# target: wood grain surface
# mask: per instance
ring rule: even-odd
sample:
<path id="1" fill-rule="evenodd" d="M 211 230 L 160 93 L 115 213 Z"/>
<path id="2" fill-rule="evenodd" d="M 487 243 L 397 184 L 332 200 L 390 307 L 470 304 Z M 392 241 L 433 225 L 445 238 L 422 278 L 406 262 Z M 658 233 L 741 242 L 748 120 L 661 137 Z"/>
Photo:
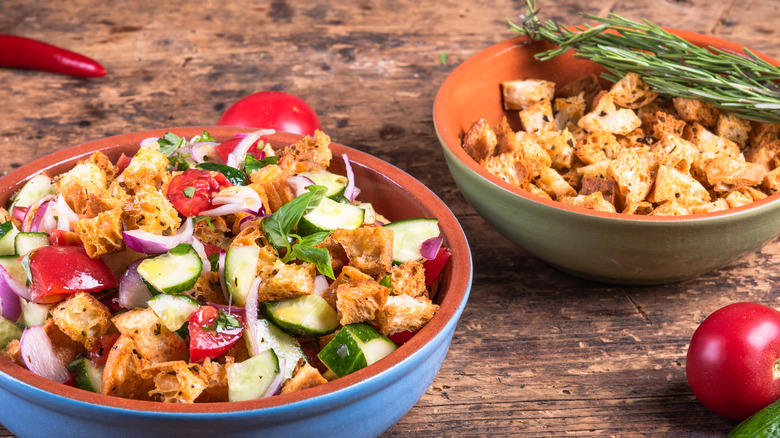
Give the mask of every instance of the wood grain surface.
<path id="1" fill-rule="evenodd" d="M 166 127 L 215 124 L 220 114 L 233 102 L 254 91 L 266 89 L 287 91 L 305 98 L 319 114 L 325 131 L 337 142 L 369 152 L 404 169 L 435 191 L 457 215 L 471 244 L 475 263 L 473 290 L 442 369 L 419 403 L 387 432 L 386 437 L 497 436 L 723 436 L 736 424 L 702 408 L 691 392 L 685 379 L 685 354 L 690 336 L 705 316 L 727 303 L 748 300 L 780 307 L 780 241 L 775 240 L 760 251 L 719 270 L 689 281 L 657 287 L 619 287 L 581 280 L 554 269 L 509 243 L 486 224 L 464 200 L 447 171 L 432 124 L 432 105 L 439 83 L 463 60 L 491 44 L 510 37 L 505 20 L 521 12 L 523 1 L 437 0 L 272 1 L 188 0 L 0 0 L 0 32 L 40 39 L 98 59 L 109 72 L 100 79 L 81 79 L 40 72 L 0 69 L 0 171 L 8 171 L 36 157 L 80 142 L 120 133 Z M 603 15 L 610 12 L 732 40 L 780 59 L 780 2 L 752 0 L 539 0 L 542 16 L 580 25 L 579 11 Z M 14 436 L 3 428 L 0 436 Z"/>

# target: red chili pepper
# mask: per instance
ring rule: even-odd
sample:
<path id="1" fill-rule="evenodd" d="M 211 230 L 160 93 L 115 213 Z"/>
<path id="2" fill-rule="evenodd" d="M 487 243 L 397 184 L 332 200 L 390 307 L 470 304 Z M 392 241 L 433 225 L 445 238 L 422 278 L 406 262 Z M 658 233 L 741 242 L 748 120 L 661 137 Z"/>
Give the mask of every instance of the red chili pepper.
<path id="1" fill-rule="evenodd" d="M 106 74 L 105 68 L 95 61 L 87 57 L 37 40 L 5 34 L 0 34 L 0 67 L 6 67 L 46 71 L 62 74 L 81 77 L 100 77 Z"/>

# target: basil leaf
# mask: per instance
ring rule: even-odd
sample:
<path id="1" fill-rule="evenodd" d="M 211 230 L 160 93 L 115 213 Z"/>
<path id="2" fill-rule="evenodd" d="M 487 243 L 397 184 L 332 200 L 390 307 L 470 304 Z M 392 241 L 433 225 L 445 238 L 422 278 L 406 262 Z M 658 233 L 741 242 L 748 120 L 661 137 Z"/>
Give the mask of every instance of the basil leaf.
<path id="1" fill-rule="evenodd" d="M 169 156 L 184 144 L 184 139 L 172 133 L 168 132 L 164 134 L 164 136 L 158 139 L 157 142 L 160 147 L 159 152 Z"/>
<path id="2" fill-rule="evenodd" d="M 293 254 L 299 259 L 306 262 L 314 263 L 320 273 L 332 279 L 335 279 L 334 273 L 332 268 L 330 255 L 327 249 L 323 248 L 313 248 L 309 246 L 304 246 L 300 244 L 297 244 L 292 247 Z"/>
<path id="3" fill-rule="evenodd" d="M 191 187 L 191 186 L 184 189 L 183 188 L 183 193 L 186 198 L 192 198 L 194 195 L 196 191 L 195 187 Z"/>
<path id="4" fill-rule="evenodd" d="M 199 141 L 206 142 L 216 142 L 216 141 L 208 132 L 204 130 L 202 135 L 201 136 Z"/>
<path id="5" fill-rule="evenodd" d="M 310 191 L 299 196 L 284 205 L 277 211 L 262 220 L 261 225 L 270 243 L 277 248 L 285 248 L 290 250 L 289 234 L 297 225 L 301 218 L 307 213 L 317 207 L 327 191 L 326 186 L 315 185 L 307 187 Z"/>
<path id="6" fill-rule="evenodd" d="M 297 244 L 300 245 L 312 247 L 324 241 L 327 237 L 331 235 L 332 231 L 321 231 L 302 237 L 295 235 L 298 240 Z"/>
<path id="7" fill-rule="evenodd" d="M 251 175 L 252 172 L 261 169 L 267 165 L 276 164 L 278 159 L 276 156 L 269 156 L 259 160 L 250 154 L 246 154 L 245 159 L 244 168 L 247 174 Z"/>

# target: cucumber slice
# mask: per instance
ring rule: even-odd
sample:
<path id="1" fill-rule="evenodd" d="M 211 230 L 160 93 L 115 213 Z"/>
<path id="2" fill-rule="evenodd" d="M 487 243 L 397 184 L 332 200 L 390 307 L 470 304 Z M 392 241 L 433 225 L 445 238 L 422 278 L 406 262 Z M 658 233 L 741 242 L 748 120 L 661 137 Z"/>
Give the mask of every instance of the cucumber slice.
<path id="1" fill-rule="evenodd" d="M 277 327 L 266 319 L 258 319 L 256 329 L 256 338 L 258 341 L 258 351 L 262 351 L 269 348 L 275 352 L 279 358 L 285 359 L 285 365 L 283 371 L 285 379 L 290 378 L 296 365 L 301 358 L 305 358 L 304 353 L 298 341 L 294 338 Z M 248 346 L 251 346 L 251 337 L 247 329 L 243 335 Z M 250 352 L 254 350 L 249 348 Z"/>
<path id="2" fill-rule="evenodd" d="M 268 349 L 240 363 L 234 363 L 227 366 L 228 396 L 230 401 L 235 401 L 252 400 L 262 397 L 270 387 L 273 382 L 280 371 L 278 357 L 272 349 Z"/>
<path id="3" fill-rule="evenodd" d="M 394 231 L 393 248 L 393 262 L 400 264 L 409 261 L 415 261 L 423 258 L 420 253 L 420 249 L 423 242 L 431 238 L 439 237 L 440 231 L 438 224 L 438 219 L 430 218 L 416 218 L 392 222 L 384 226 Z"/>
<path id="4" fill-rule="evenodd" d="M 74 373 L 75 377 L 75 383 L 78 388 L 96 393 L 100 393 L 103 371 L 104 370 L 86 357 L 81 357 L 70 363 L 67 368 L 69 372 Z"/>
<path id="5" fill-rule="evenodd" d="M 370 203 L 357 203 L 356 206 L 360 208 L 364 209 L 364 223 L 368 224 L 372 224 L 376 222 L 377 218 L 377 214 L 372 204 Z"/>
<path id="6" fill-rule="evenodd" d="M 164 254 L 143 260 L 138 266 L 137 270 L 143 280 L 154 294 L 161 292 L 171 294 L 180 293 L 191 289 L 200 275 L 203 263 L 196 251 L 190 244 L 180 244 Z"/>
<path id="7" fill-rule="evenodd" d="M 326 187 L 327 191 L 324 197 L 335 199 L 343 195 L 344 192 L 348 183 L 348 178 L 345 176 L 332 173 L 325 170 L 321 170 L 319 171 L 308 171 L 299 173 L 298 175 L 306 177 L 313 181 L 315 185 L 321 185 Z"/>
<path id="8" fill-rule="evenodd" d="M 158 294 L 147 301 L 148 306 L 155 312 L 169 330 L 174 331 L 180 329 L 193 313 L 197 311 L 200 306 L 199 302 L 188 296 L 182 295 Z"/>
<path id="9" fill-rule="evenodd" d="M 15 243 L 15 237 L 19 232 L 10 220 L 1 224 L 0 225 L 0 255 L 12 255 L 16 254 Z"/>
<path id="10" fill-rule="evenodd" d="M 41 247 L 50 245 L 48 234 L 40 232 L 18 232 L 15 237 L 15 253 L 20 256 L 24 255 L 33 250 Z"/>
<path id="11" fill-rule="evenodd" d="M 298 224 L 298 231 L 300 235 L 305 236 L 316 232 L 329 231 L 339 229 L 354 229 L 362 225 L 364 220 L 365 210 L 352 204 L 346 204 L 337 202 L 329 198 L 323 198 L 317 207 L 301 218 Z"/>
<path id="12" fill-rule="evenodd" d="M 230 246 L 226 252 L 225 261 L 225 281 L 227 289 L 231 296 L 234 304 L 240 306 L 244 306 L 251 286 L 257 274 L 257 269 L 259 258 L 259 247 L 253 246 Z"/>
<path id="13" fill-rule="evenodd" d="M 363 323 L 347 324 L 339 332 L 318 354 L 319 359 L 338 377 L 342 377 L 376 362 L 389 354 L 396 349 L 395 344 L 389 339 L 381 334 L 370 324 Z"/>
<path id="14" fill-rule="evenodd" d="M 277 326 L 287 333 L 298 338 L 313 338 L 327 335 L 335 331 L 339 326 L 339 318 L 337 312 L 329 305 L 325 299 L 318 295 L 304 295 L 296 298 L 275 302 L 266 302 L 261 304 L 261 309 L 264 315 Z"/>
<path id="15" fill-rule="evenodd" d="M 22 308 L 22 315 L 20 321 L 21 324 L 26 327 L 30 327 L 44 324 L 48 316 L 50 308 L 53 307 L 53 304 L 38 304 L 26 301 L 27 300 L 21 300 Z"/>
<path id="16" fill-rule="evenodd" d="M 23 330 L 21 326 L 11 321 L 0 316 L 0 348 L 5 348 L 10 341 L 16 339 L 20 339 L 22 334 Z"/>
<path id="17" fill-rule="evenodd" d="M 56 188 L 51 178 L 42 174 L 38 174 L 29 179 L 15 196 L 9 208 L 9 212 L 13 213 L 13 208 L 17 206 L 22 207 L 27 207 L 47 195 L 56 194 Z"/>
<path id="18" fill-rule="evenodd" d="M 9 273 L 11 277 L 21 285 L 27 285 L 27 276 L 25 272 L 24 268 L 22 264 L 15 255 L 6 255 L 4 256 L 0 256 L 0 265 Z"/>

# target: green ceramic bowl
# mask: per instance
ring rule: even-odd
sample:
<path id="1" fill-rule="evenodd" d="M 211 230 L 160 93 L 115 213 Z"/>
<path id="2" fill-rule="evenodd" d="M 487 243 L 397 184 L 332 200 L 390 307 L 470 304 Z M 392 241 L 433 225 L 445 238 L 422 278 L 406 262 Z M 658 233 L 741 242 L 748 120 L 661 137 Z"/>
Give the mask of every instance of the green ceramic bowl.
<path id="1" fill-rule="evenodd" d="M 460 136 L 482 116 L 493 126 L 504 116 L 499 83 L 509 80 L 524 78 L 543 78 L 563 84 L 592 73 L 600 74 L 604 69 L 589 61 L 574 58 L 570 53 L 545 62 L 537 61 L 532 55 L 553 46 L 518 37 L 494 45 L 469 58 L 454 70 L 438 91 L 434 105 L 434 123 L 449 169 L 465 198 L 483 218 L 508 239 L 522 248 L 561 270 L 589 279 L 618 284 L 658 284 L 683 280 L 717 269 L 760 248 L 780 235 L 780 193 L 749 205 L 720 212 L 676 217 L 632 216 L 615 213 L 604 213 L 565 205 L 537 197 L 494 176 L 476 163 L 461 147 Z M 740 51 L 742 46 L 711 37 L 688 32 L 671 31 L 699 45 L 707 45 Z M 778 66 L 778 61 L 762 56 L 766 60 Z"/>

